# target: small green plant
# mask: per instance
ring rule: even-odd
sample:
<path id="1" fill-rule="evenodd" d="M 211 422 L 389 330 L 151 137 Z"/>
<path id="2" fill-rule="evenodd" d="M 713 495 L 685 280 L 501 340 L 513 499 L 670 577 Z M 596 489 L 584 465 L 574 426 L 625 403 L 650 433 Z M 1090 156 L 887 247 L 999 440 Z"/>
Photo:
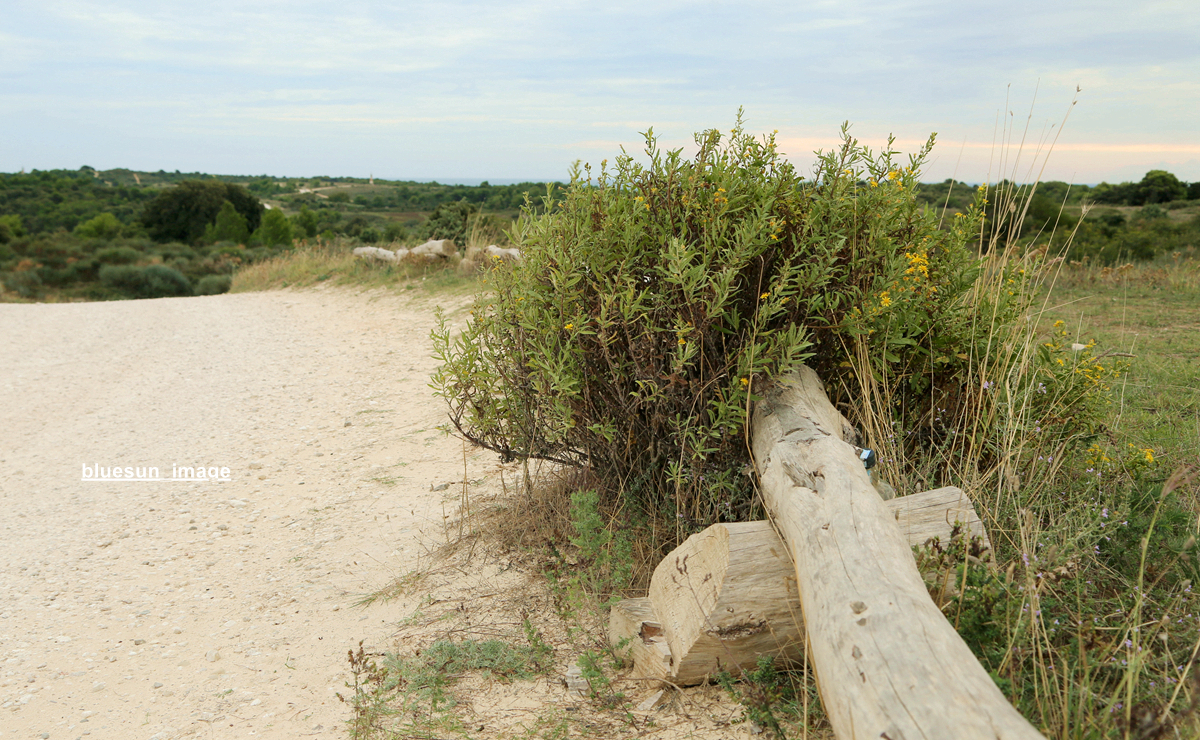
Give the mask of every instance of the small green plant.
<path id="1" fill-rule="evenodd" d="M 606 708 L 614 708 L 622 706 L 625 701 L 625 695 L 615 689 L 605 669 L 603 656 L 593 651 L 587 650 L 579 657 L 578 662 L 582 676 L 588 683 L 590 697 Z M 615 663 L 613 668 L 619 667 L 619 663 Z"/>
<path id="2" fill-rule="evenodd" d="M 345 685 L 354 691 L 349 700 L 339 692 L 336 695 L 341 702 L 350 704 L 352 715 L 350 722 L 350 733 L 353 740 L 363 740 L 370 737 L 381 728 L 380 721 L 391 712 L 388 702 L 396 688 L 396 683 L 390 679 L 387 670 L 378 666 L 373 656 L 367 654 L 360 640 L 357 653 L 353 650 L 348 651 L 348 659 L 352 682 Z"/>
<path id="3" fill-rule="evenodd" d="M 754 669 L 735 676 L 724 670 L 716 676 L 717 682 L 731 696 L 742 704 L 746 711 L 746 718 L 756 726 L 770 732 L 776 740 L 787 740 L 787 729 L 796 726 L 819 728 L 824 722 L 824 716 L 820 709 L 815 689 L 798 670 L 780 670 L 771 655 L 762 655 L 758 660 Z"/>
<path id="4" fill-rule="evenodd" d="M 580 571 L 576 578 L 590 593 L 607 597 L 611 601 L 618 600 L 629 585 L 632 577 L 632 546 L 628 532 L 612 527 L 599 512 L 599 497 L 596 489 L 586 489 L 571 493 L 571 518 L 575 534 L 569 541 L 577 548 Z"/>
<path id="5" fill-rule="evenodd" d="M 553 669 L 553 651 L 527 617 L 523 621 L 523 631 L 529 645 L 519 645 L 496 639 L 482 641 L 441 639 L 407 658 L 393 653 L 375 657 L 365 651 L 361 642 L 357 651 L 351 650 L 348 656 L 352 681 L 345 685 L 354 692 L 349 698 L 338 694 L 340 700 L 350 705 L 353 713 L 350 723 L 351 735 L 355 740 L 378 737 L 392 737 L 394 723 L 404 723 L 407 727 L 424 729 L 434 726 L 456 726 L 458 721 L 452 712 L 459 703 L 453 688 L 461 677 L 472 672 L 483 672 L 501 681 L 528 680 Z"/>

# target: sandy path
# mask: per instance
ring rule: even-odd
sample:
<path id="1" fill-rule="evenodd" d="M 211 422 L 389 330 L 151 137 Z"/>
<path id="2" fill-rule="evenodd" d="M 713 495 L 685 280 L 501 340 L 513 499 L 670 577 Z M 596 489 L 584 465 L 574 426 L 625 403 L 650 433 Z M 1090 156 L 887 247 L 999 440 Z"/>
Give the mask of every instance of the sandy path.
<path id="1" fill-rule="evenodd" d="M 0 707 L 0 738 L 118 738 L 342 736 L 348 712 L 335 696 L 346 679 L 346 650 L 360 639 L 384 643 L 404 605 L 353 609 L 355 597 L 414 567 L 453 509 L 454 490 L 432 494 L 430 485 L 462 479 L 462 447 L 434 429 L 444 421 L 443 407 L 428 388 L 433 300 L 327 290 L 65 305 L 0 305 Z M 82 465 L 157 466 L 166 478 L 174 465 L 227 466 L 231 482 L 82 482 Z M 469 476 L 484 478 L 495 456 L 472 455 Z"/>

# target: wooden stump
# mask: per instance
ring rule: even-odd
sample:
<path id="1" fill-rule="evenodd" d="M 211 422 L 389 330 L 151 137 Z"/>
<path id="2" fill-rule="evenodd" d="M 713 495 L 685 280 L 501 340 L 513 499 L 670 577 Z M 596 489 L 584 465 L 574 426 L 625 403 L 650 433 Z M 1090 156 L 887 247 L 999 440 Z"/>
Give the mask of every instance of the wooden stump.
<path id="1" fill-rule="evenodd" d="M 697 685 L 722 670 L 753 669 L 760 655 L 771 655 L 786 664 L 803 661 L 803 629 L 795 572 L 786 546 L 768 521 L 717 524 L 691 537 L 662 561 L 652 577 L 649 598 L 621 601 L 610 614 L 609 637 L 614 648 L 626 640 L 628 659 L 634 663 L 634 676 L 666 678 L 676 685 Z M 948 487 L 888 500 L 885 505 L 910 545 L 919 547 L 935 537 L 947 543 L 960 522 L 963 535 L 982 538 L 987 548 L 987 535 L 967 496 L 958 488 Z M 644 639 L 653 640 L 653 649 L 647 648 Z M 664 661 L 663 646 L 669 648 Z"/>

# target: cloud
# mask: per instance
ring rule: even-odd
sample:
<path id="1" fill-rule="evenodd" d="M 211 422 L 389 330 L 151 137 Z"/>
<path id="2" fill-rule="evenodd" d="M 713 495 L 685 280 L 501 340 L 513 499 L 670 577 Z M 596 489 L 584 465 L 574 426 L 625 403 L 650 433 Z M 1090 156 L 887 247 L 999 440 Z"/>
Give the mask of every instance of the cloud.
<path id="1" fill-rule="evenodd" d="M 940 133 L 939 163 L 990 145 L 997 114 L 1021 129 L 1038 85 L 1034 139 L 1056 132 L 1077 83 L 1085 88 L 1057 149 L 1126 167 L 1125 158 L 1183 155 L 1195 140 L 1195 110 L 1200 99 L 1200 12 L 1187 3 L 1064 2 L 944 3 L 910 1 L 780 2 L 425 2 L 219 0 L 197 5 L 144 0 L 52 0 L 41 4 L 15 3 L 0 37 L 0 105 L 9 113 L 0 133 L 23 140 L 23 151 L 55 152 L 51 134 L 121 154 L 98 130 L 125 131 L 129 141 L 153 135 L 187 150 L 203 170 L 203 156 L 235 141 L 241 153 L 260 146 L 278 156 L 278 169 L 295 168 L 309 155 L 286 156 L 277 145 L 280 136 L 290 141 L 339 135 L 339 151 L 367 159 L 382 137 L 393 137 L 406 162 L 443 157 L 447 167 L 491 167 L 457 174 L 502 177 L 521 167 L 560 172 L 577 156 L 591 155 L 602 142 L 640 141 L 638 133 L 652 126 L 668 140 L 689 143 L 693 131 L 731 124 L 738 106 L 746 106 L 750 125 L 785 132 L 787 149 L 808 160 L 810 151 L 834 144 L 841 121 L 852 120 L 855 133 L 878 142 L 892 131 L 916 148 L 932 130 Z M 965 155 L 960 164 L 986 175 L 986 164 Z M 59 120 L 61 129 L 26 122 Z M 0 169 L 15 166 L 0 152 Z M 142 155 L 127 144 L 124 156 Z"/>

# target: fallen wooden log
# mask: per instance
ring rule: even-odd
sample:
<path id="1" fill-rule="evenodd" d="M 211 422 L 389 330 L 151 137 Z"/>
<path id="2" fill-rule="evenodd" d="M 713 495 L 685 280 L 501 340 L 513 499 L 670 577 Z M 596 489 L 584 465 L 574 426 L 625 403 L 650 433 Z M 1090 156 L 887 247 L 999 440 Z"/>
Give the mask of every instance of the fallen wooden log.
<path id="1" fill-rule="evenodd" d="M 353 255 L 366 259 L 370 259 L 384 261 L 394 263 L 399 261 L 403 257 L 397 257 L 396 253 L 390 250 L 374 247 L 358 247 L 353 250 Z"/>
<path id="2" fill-rule="evenodd" d="M 659 564 L 651 580 L 648 599 L 633 599 L 618 603 L 610 615 L 609 637 L 614 648 L 625 641 L 636 677 L 662 677 L 677 685 L 695 685 L 725 669 L 737 675 L 740 669 L 753 669 L 760 655 L 771 655 L 786 664 L 803 660 L 803 630 L 795 572 L 786 546 L 768 521 L 716 524 L 689 538 Z M 911 546 L 920 546 L 935 538 L 947 544 L 958 526 L 961 536 L 982 538 L 985 550 L 989 547 L 983 525 L 966 495 L 959 488 L 947 487 L 890 500 L 885 505 Z M 666 667 L 662 668 L 661 644 L 669 648 Z M 646 635 L 654 640 L 654 650 L 641 642 Z"/>
<path id="3" fill-rule="evenodd" d="M 522 258 L 519 249 L 515 248 L 502 248 L 495 245 L 488 245 L 482 251 L 485 256 L 492 259 L 498 259 L 510 262 L 520 262 Z"/>
<path id="4" fill-rule="evenodd" d="M 930 740 L 1043 738 L 1010 704 L 930 597 L 911 556 L 909 544 L 873 487 L 853 447 L 841 439 L 842 417 L 830 403 L 815 372 L 803 366 L 799 371 L 776 380 L 753 410 L 751 425 L 752 446 L 764 500 L 793 558 L 809 646 L 808 655 L 816 676 L 825 711 L 837 738 L 922 738 Z"/>

